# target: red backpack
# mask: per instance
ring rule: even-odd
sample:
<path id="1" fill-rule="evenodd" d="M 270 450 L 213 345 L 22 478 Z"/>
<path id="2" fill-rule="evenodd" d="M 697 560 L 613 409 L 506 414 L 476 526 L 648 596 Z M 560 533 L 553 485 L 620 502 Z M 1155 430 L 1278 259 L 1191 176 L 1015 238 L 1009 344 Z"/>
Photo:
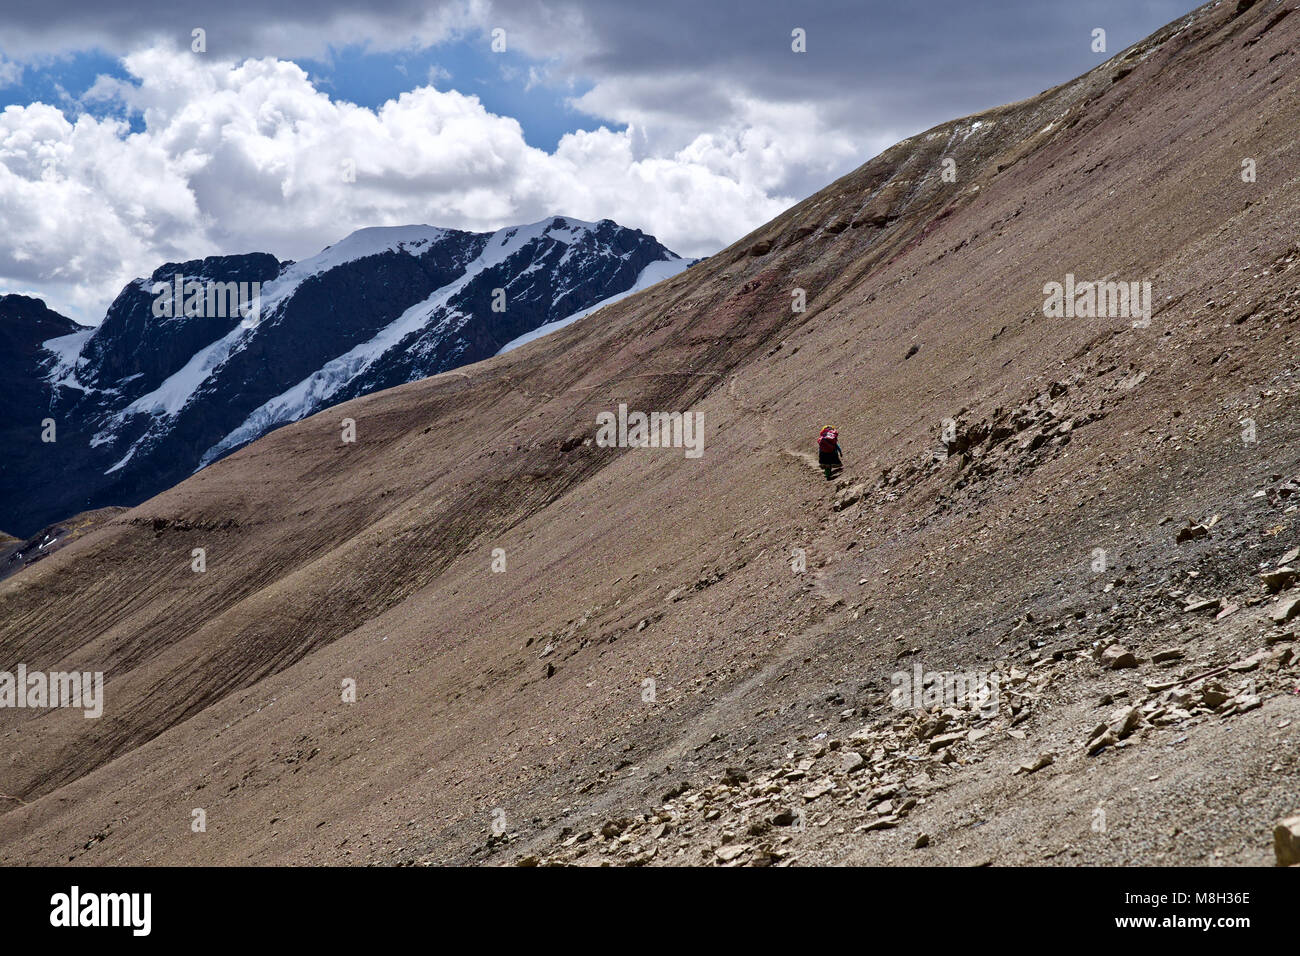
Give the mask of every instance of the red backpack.
<path id="1" fill-rule="evenodd" d="M 837 448 L 838 431 L 834 428 L 823 431 L 818 441 L 819 452 L 829 453 L 834 453 Z"/>

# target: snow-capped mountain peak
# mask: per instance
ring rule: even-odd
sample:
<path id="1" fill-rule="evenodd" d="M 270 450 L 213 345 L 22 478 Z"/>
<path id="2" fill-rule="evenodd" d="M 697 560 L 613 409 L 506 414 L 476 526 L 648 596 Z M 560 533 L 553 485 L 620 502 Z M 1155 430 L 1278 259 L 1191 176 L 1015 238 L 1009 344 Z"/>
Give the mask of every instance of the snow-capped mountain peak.
<path id="1" fill-rule="evenodd" d="M 136 503 L 270 430 L 342 401 L 476 361 L 550 331 L 689 265 L 651 237 L 608 220 L 589 222 L 563 215 L 483 234 L 425 225 L 367 227 L 296 263 L 262 253 L 169 263 L 123 287 L 99 328 L 61 333 L 46 340 L 28 374 L 39 382 L 44 414 L 59 421 L 62 481 L 53 483 L 40 468 L 0 481 L 6 504 L 0 526 L 19 533 L 93 505 Z"/>

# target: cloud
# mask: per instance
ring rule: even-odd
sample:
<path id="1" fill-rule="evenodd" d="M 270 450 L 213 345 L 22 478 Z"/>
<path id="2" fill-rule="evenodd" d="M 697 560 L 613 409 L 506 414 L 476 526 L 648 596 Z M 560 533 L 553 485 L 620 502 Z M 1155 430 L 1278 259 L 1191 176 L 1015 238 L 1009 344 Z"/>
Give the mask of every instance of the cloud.
<path id="1" fill-rule="evenodd" d="M 74 124 L 52 105 L 36 104 L 26 107 L 10 107 L 0 114 L 0 209 L 4 209 L 5 240 L 0 246 L 0 281 L 11 287 L 34 289 L 75 316 L 99 313 L 121 282 L 124 266 L 139 268 L 180 252 L 182 246 L 202 239 L 195 226 L 200 217 L 180 166 L 157 143 L 129 137 L 124 123 L 81 117 Z"/>
<path id="2" fill-rule="evenodd" d="M 13 5 L 5 13 L 4 52 L 14 59 L 26 59 L 73 50 L 99 49 L 118 55 L 161 44 L 189 48 L 193 29 L 204 29 L 209 54 L 236 59 L 250 56 L 323 57 L 333 48 L 359 42 L 376 51 L 424 48 L 447 40 L 456 31 L 482 23 L 490 7 L 484 0 L 380 0 L 361 9 L 347 0 L 284 0 L 270 5 L 263 0 L 225 0 L 217 6 L 207 0 L 138 0 L 128 5 L 105 4 L 99 0 L 66 0 L 56 8 L 40 4 Z"/>
<path id="3" fill-rule="evenodd" d="M 791 5 L 787 0 L 658 0 L 654 3 L 595 3 L 577 0 L 382 0 L 360 8 L 349 0 L 225 0 L 218 9 L 207 0 L 137 0 L 127 7 L 90 0 L 66 0 L 59 4 L 26 4 L 8 12 L 0 48 L 13 59 L 94 46 L 120 56 L 154 44 L 188 48 L 192 28 L 206 29 L 209 53 L 227 60 L 264 57 L 328 59 L 334 50 L 355 44 L 371 51 L 412 51 L 452 41 L 489 44 L 493 30 L 503 30 L 510 49 L 538 61 L 528 81 L 597 87 L 587 102 L 601 119 L 620 122 L 619 111 L 644 111 L 663 101 L 661 89 L 694 88 L 671 102 L 678 119 L 704 120 L 718 110 L 713 85 L 741 91 L 745 98 L 783 104 L 815 102 L 838 129 L 854 135 L 904 127 L 911 133 L 952 117 L 1024 97 L 1085 71 L 1100 60 L 1090 49 L 1092 28 L 1105 27 L 1115 52 L 1195 6 L 1193 0 L 1079 0 L 1066 4 L 1019 0 L 980 5 L 965 0 L 863 0 L 853 3 Z M 807 53 L 793 54 L 790 33 L 795 26 L 807 31 Z"/>
<path id="4" fill-rule="evenodd" d="M 125 282 L 167 261 L 223 252 L 266 250 L 294 260 L 314 253 L 358 227 L 418 222 L 483 231 L 559 213 L 586 219 L 610 218 L 651 233 L 684 255 L 708 254 L 766 221 L 799 197 L 780 192 L 789 166 L 819 164 L 825 169 L 857 159 L 857 144 L 818 125 L 815 108 L 774 107 L 732 95 L 739 118 L 667 152 L 648 150 L 645 133 L 636 126 L 566 134 L 552 153 L 529 146 L 516 119 L 491 114 L 476 97 L 423 85 L 373 110 L 333 99 L 292 62 L 266 57 L 233 64 L 157 46 L 128 56 L 122 62 L 131 82 L 102 76 L 85 96 L 142 118 L 143 130 L 132 133 L 124 120 L 82 115 L 73 120 L 49 104 L 9 108 L 0 115 L 0 201 L 10 233 L 0 248 L 0 281 L 11 287 L 39 289 L 52 306 L 93 322 Z"/>
<path id="5" fill-rule="evenodd" d="M 22 64 L 8 60 L 0 53 L 0 89 L 21 85 L 24 69 Z"/>

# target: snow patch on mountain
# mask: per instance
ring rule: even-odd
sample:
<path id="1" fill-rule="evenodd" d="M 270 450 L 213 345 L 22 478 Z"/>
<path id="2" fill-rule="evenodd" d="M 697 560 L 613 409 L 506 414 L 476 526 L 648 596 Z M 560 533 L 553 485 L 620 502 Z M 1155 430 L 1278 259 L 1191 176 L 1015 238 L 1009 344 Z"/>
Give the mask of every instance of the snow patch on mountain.
<path id="1" fill-rule="evenodd" d="M 123 468 L 133 457 L 137 449 L 138 445 L 133 445 L 127 452 L 125 456 L 105 471 L 104 474 L 110 474 Z"/>
<path id="2" fill-rule="evenodd" d="M 411 335 L 431 327 L 434 333 L 452 334 L 471 317 L 458 310 L 449 308 L 449 301 L 483 271 L 503 262 L 537 240 L 549 238 L 571 246 L 595 228 L 595 224 L 562 217 L 552 217 L 535 223 L 501 229 L 492 235 L 479 255 L 468 264 L 460 277 L 410 308 L 369 340 L 330 361 L 312 374 L 251 412 L 243 423 L 202 455 L 198 465 L 200 469 L 227 452 L 257 438 L 271 428 L 303 418 L 328 404 L 332 398 L 391 350 Z M 538 267 L 535 261 L 522 275 Z"/>
<path id="3" fill-rule="evenodd" d="M 281 303 L 291 297 L 304 282 L 338 267 L 367 257 L 399 252 L 414 256 L 423 255 L 431 245 L 442 241 L 452 234 L 450 230 L 427 225 L 369 227 L 358 230 L 314 256 L 291 265 L 275 280 L 264 287 L 260 298 L 254 305 L 254 312 L 264 318 L 272 314 Z"/>
<path id="4" fill-rule="evenodd" d="M 42 347 L 54 357 L 47 374 L 47 379 L 54 389 L 62 387 L 77 389 L 84 392 L 90 390 L 78 381 L 76 375 L 79 359 L 83 348 L 95 331 L 94 327 L 42 342 Z"/>
<path id="5" fill-rule="evenodd" d="M 632 287 L 622 292 L 613 295 L 573 314 L 541 326 L 506 343 L 496 354 L 501 355 L 567 326 L 607 306 L 682 272 L 697 260 L 675 257 L 671 259 L 653 262 L 642 270 Z"/>
<path id="6" fill-rule="evenodd" d="M 222 338 L 196 353 L 182 368 L 167 378 L 157 389 L 142 396 L 125 408 L 117 417 L 117 421 L 123 421 L 127 416 L 138 413 L 149 413 L 174 416 L 186 405 L 211 373 L 221 366 L 248 335 L 250 330 L 241 325 L 233 329 Z"/>
<path id="7" fill-rule="evenodd" d="M 448 230 L 426 225 L 397 227 L 372 227 L 358 230 L 315 256 L 292 265 L 273 281 L 264 285 L 251 311 L 265 321 L 309 279 L 345 264 L 371 256 L 395 252 L 421 256 L 431 244 L 441 241 L 450 234 Z M 144 413 L 174 417 L 193 397 L 201 387 L 235 352 L 246 346 L 260 323 L 242 324 L 198 352 L 179 370 L 171 375 L 153 391 L 140 397 L 116 416 L 111 428 L 119 427 L 130 415 Z"/>
<path id="8" fill-rule="evenodd" d="M 395 252 L 419 255 L 451 234 L 448 230 L 425 225 L 396 227 L 372 227 L 359 230 L 318 254 L 293 265 L 263 289 L 252 310 L 266 323 L 307 279 L 361 258 Z M 234 352 L 245 347 L 260 323 L 242 324 L 192 357 L 188 363 L 151 392 L 140 397 L 115 417 L 108 429 L 115 432 L 133 413 L 174 417 Z M 426 303 L 411 308 L 369 342 L 360 345 L 253 413 L 250 421 L 273 405 L 283 406 L 292 394 L 304 399 L 316 392 L 317 399 L 327 399 L 401 339 L 392 337 L 400 331 L 409 332 L 419 329 L 420 308 L 427 305 L 424 318 L 431 316 L 437 292 Z M 478 258 L 467 267 L 467 274 L 446 290 L 457 291 L 477 272 L 505 259 L 531 241 L 545 236 L 570 245 L 595 228 L 595 224 L 565 217 L 552 217 L 530 224 L 505 228 L 495 232 Z"/>

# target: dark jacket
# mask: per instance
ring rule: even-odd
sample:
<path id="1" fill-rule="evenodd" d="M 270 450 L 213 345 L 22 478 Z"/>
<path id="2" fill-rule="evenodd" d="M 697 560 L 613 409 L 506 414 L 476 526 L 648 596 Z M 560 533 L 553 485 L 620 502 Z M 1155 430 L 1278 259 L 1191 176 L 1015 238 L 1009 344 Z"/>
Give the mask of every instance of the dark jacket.
<path id="1" fill-rule="evenodd" d="M 819 464 L 824 467 L 838 467 L 842 465 L 840 444 L 836 442 L 833 451 L 823 451 L 819 449 Z"/>

